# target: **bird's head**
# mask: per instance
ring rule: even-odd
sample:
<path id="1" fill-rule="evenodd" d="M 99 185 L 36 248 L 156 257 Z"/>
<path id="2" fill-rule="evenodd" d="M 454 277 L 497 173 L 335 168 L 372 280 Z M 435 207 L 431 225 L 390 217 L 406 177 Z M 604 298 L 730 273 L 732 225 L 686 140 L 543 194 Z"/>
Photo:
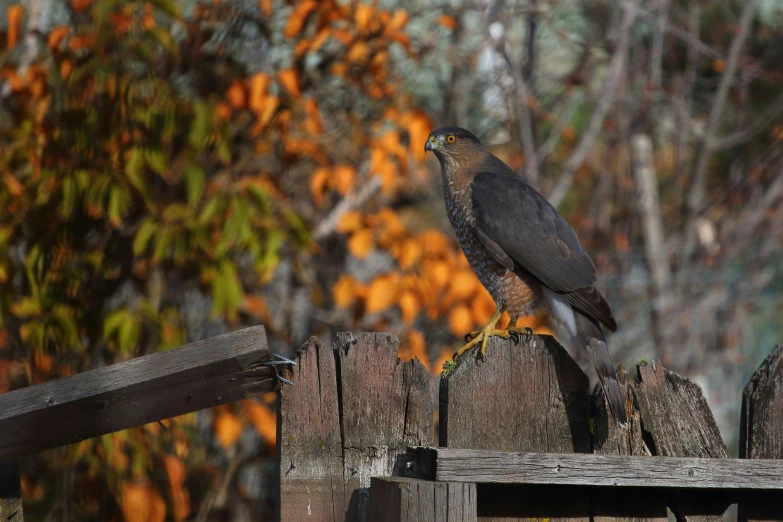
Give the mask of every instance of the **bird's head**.
<path id="1" fill-rule="evenodd" d="M 476 136 L 469 131 L 460 127 L 450 126 L 436 129 L 431 132 L 425 144 L 425 151 L 432 151 L 442 164 L 447 163 L 458 162 L 462 159 L 476 154 L 476 152 L 484 150 L 483 146 Z"/>

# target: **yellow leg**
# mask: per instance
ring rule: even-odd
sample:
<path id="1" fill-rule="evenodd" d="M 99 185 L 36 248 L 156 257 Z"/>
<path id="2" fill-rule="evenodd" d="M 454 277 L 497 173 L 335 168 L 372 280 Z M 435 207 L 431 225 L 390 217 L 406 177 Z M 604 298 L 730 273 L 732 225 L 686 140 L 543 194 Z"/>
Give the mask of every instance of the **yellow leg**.
<path id="1" fill-rule="evenodd" d="M 464 354 L 464 353 L 480 343 L 481 345 L 481 356 L 483 357 L 486 351 L 487 343 L 490 337 L 495 336 L 506 338 L 508 338 L 510 334 L 505 330 L 496 330 L 495 327 L 502 314 L 502 310 L 497 310 L 488 323 L 483 329 L 475 333 L 475 335 L 469 334 L 466 336 L 467 343 L 455 353 L 454 358 L 455 360 Z M 468 340 L 468 336 L 473 337 Z"/>

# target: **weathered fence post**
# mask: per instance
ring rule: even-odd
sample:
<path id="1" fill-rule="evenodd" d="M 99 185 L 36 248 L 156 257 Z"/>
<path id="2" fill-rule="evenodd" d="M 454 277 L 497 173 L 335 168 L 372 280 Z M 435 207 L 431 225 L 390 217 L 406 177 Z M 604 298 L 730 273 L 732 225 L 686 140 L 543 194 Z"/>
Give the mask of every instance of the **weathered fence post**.
<path id="1" fill-rule="evenodd" d="M 281 490 L 280 522 L 299 522 L 303 520 L 367 522 L 369 518 L 369 490 L 371 476 L 388 477 L 405 465 L 407 446 L 432 445 L 434 437 L 434 403 L 431 377 L 418 360 L 402 363 L 397 358 L 398 339 L 392 335 L 363 333 L 355 335 L 339 333 L 334 349 L 312 339 L 299 351 L 292 380 L 296 385 L 282 389 L 279 418 Z"/>
<path id="2" fill-rule="evenodd" d="M 753 459 L 783 459 L 783 345 L 778 345 L 754 374 L 744 390 L 740 426 L 740 458 Z M 762 520 L 754 511 L 752 504 L 740 504 L 738 514 L 738 521 Z M 768 516 L 763 520 L 771 520 Z"/>
<path id="3" fill-rule="evenodd" d="M 0 521 L 7 522 L 23 522 L 23 515 L 19 466 L 17 460 L 0 460 Z"/>
<path id="4" fill-rule="evenodd" d="M 599 389 L 590 397 L 586 377 L 562 347 L 550 336 L 535 336 L 521 343 L 494 338 L 489 344 L 485 361 L 479 362 L 472 356 L 467 356 L 452 373 L 441 380 L 440 399 L 440 446 L 459 448 L 560 453 L 585 453 L 693 457 L 729 457 L 713 418 L 699 387 L 657 364 L 640 363 L 637 367 L 638 376 L 631 380 L 622 369 L 619 375 L 629 406 L 629 425 L 623 429 L 607 416 L 603 395 Z M 536 487 L 493 486 L 486 488 L 478 484 L 478 520 L 490 522 L 501 516 L 504 522 L 535 516 L 558 517 L 576 520 L 624 521 L 611 515 L 614 509 L 604 512 L 600 501 L 589 492 L 578 491 L 570 498 L 568 510 L 545 498 Z M 676 491 L 662 503 L 640 507 L 639 512 L 655 519 L 665 519 L 667 505 L 680 516 L 691 515 L 691 505 Z M 729 505 L 718 500 L 710 504 L 709 514 L 722 513 Z M 633 512 L 620 506 L 617 512 Z M 705 514 L 702 500 L 699 514 Z"/>

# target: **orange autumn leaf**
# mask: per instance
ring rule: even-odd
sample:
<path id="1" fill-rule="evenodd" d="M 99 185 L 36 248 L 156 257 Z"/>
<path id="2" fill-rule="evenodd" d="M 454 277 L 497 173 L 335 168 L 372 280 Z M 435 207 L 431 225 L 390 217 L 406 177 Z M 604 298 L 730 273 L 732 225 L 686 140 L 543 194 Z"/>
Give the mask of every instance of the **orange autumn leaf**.
<path id="1" fill-rule="evenodd" d="M 349 63 L 360 63 L 366 61 L 371 53 L 371 49 L 365 42 L 359 41 L 352 45 L 346 57 Z"/>
<path id="2" fill-rule="evenodd" d="M 353 188 L 356 177 L 356 172 L 354 168 L 346 165 L 340 165 L 335 167 L 332 173 L 330 185 L 341 195 L 344 196 Z"/>
<path id="3" fill-rule="evenodd" d="M 323 131 L 323 127 L 320 112 L 314 99 L 309 99 L 304 102 L 304 107 L 308 117 L 305 122 L 305 130 L 311 134 L 321 134 Z"/>
<path id="4" fill-rule="evenodd" d="M 396 9 L 388 23 L 387 23 L 384 30 L 391 31 L 398 31 L 402 29 L 407 23 L 409 21 L 410 17 L 406 10 L 402 9 Z"/>
<path id="5" fill-rule="evenodd" d="M 713 60 L 712 65 L 713 70 L 718 73 L 722 73 L 724 71 L 725 67 L 725 61 L 722 59 L 717 58 Z"/>
<path id="6" fill-rule="evenodd" d="M 418 241 L 414 239 L 406 239 L 400 246 L 397 258 L 401 268 L 406 270 L 412 268 L 422 255 L 422 248 Z"/>
<path id="7" fill-rule="evenodd" d="M 448 28 L 448 29 L 452 30 L 456 29 L 457 25 L 457 21 L 454 17 L 447 15 L 442 15 L 437 19 L 437 23 L 444 27 Z"/>
<path id="8" fill-rule="evenodd" d="M 354 18 L 356 26 L 360 32 L 367 32 L 370 27 L 371 20 L 374 14 L 374 8 L 368 4 L 360 3 L 355 6 Z"/>
<path id="9" fill-rule="evenodd" d="M 68 46 L 71 51 L 78 51 L 89 47 L 93 45 L 95 41 L 95 35 L 89 34 L 74 36 L 69 42 Z"/>
<path id="10" fill-rule="evenodd" d="M 423 333 L 417 330 L 411 330 L 407 336 L 405 342 L 401 344 L 398 350 L 398 356 L 400 360 L 405 361 L 413 360 L 414 358 L 419 360 L 428 372 L 430 371 L 430 361 L 428 355 L 427 357 L 425 339 Z"/>
<path id="11" fill-rule="evenodd" d="M 262 73 L 256 73 L 248 81 L 249 90 L 248 101 L 248 105 L 251 110 L 256 113 L 260 113 L 263 109 L 269 83 L 269 77 Z"/>
<path id="12" fill-rule="evenodd" d="M 270 17 L 273 9 L 272 0 L 260 0 L 259 3 L 259 7 L 262 12 L 266 17 Z"/>
<path id="13" fill-rule="evenodd" d="M 410 325 L 415 320 L 419 313 L 421 305 L 418 299 L 414 293 L 408 290 L 402 292 L 399 303 L 403 322 Z"/>
<path id="14" fill-rule="evenodd" d="M 470 307 L 473 325 L 485 325 L 496 311 L 496 305 L 487 291 L 482 289 L 470 302 Z"/>
<path id="15" fill-rule="evenodd" d="M 260 297 L 248 294 L 244 298 L 242 306 L 243 311 L 264 322 L 268 321 L 269 317 L 269 312 L 265 301 Z"/>
<path id="16" fill-rule="evenodd" d="M 392 275 L 385 275 L 376 278 L 371 282 L 367 290 L 366 305 L 366 313 L 369 314 L 380 312 L 386 310 L 394 304 L 397 296 L 397 278 Z"/>
<path id="17" fill-rule="evenodd" d="M 238 109 L 244 108 L 247 101 L 247 97 L 243 80 L 235 80 L 226 92 L 226 99 L 233 108 Z"/>
<path id="18" fill-rule="evenodd" d="M 120 484 L 121 494 L 120 505 L 123 516 L 124 522 L 164 522 L 166 514 L 166 504 L 159 492 L 153 485 L 146 482 L 124 482 Z"/>
<path id="19" fill-rule="evenodd" d="M 234 445 L 240 437 L 242 430 L 242 423 L 237 416 L 227 411 L 224 411 L 218 415 L 214 423 L 214 427 L 217 438 L 220 443 L 224 448 L 228 448 Z"/>
<path id="20" fill-rule="evenodd" d="M 478 280 L 472 271 L 459 271 L 450 278 L 449 285 L 449 294 L 452 299 L 460 301 L 466 300 L 473 295 L 478 286 Z"/>
<path id="21" fill-rule="evenodd" d="M 288 70 L 281 71 L 278 75 L 278 79 L 280 82 L 291 95 L 292 97 L 297 98 L 301 96 L 301 92 L 299 88 L 297 73 L 294 69 L 286 69 Z"/>
<path id="22" fill-rule="evenodd" d="M 353 234 L 348 241 L 348 251 L 354 256 L 361 259 L 367 257 L 374 247 L 374 240 L 372 231 L 367 229 L 360 230 Z"/>
<path id="23" fill-rule="evenodd" d="M 357 211 L 348 211 L 339 220 L 337 226 L 337 231 L 343 234 L 348 234 L 356 231 L 360 229 L 362 225 L 362 214 Z"/>
<path id="24" fill-rule="evenodd" d="M 7 46 L 9 50 L 14 49 L 18 40 L 21 28 L 21 23 L 24 16 L 24 6 L 16 4 L 9 7 L 7 11 L 7 16 L 8 26 Z"/>
<path id="25" fill-rule="evenodd" d="M 310 191 L 314 201 L 317 205 L 322 202 L 325 189 L 329 180 L 330 171 L 326 168 L 319 168 L 311 175 L 310 182 Z"/>
<path id="26" fill-rule="evenodd" d="M 470 331 L 473 325 L 471 312 L 466 306 L 461 305 L 451 310 L 449 314 L 448 321 L 450 331 L 455 335 L 460 336 L 465 334 Z"/>
<path id="27" fill-rule="evenodd" d="M 79 13 L 83 11 L 88 8 L 91 4 L 93 0 L 70 0 L 71 6 L 75 13 Z"/>
<path id="28" fill-rule="evenodd" d="M 347 308 L 352 305 L 356 297 L 358 284 L 355 279 L 343 273 L 335 284 L 332 290 L 332 294 L 336 305 L 340 308 Z"/>
<path id="29" fill-rule="evenodd" d="M 317 2 L 313 0 L 304 0 L 295 7 L 290 16 L 284 30 L 284 35 L 288 38 L 292 38 L 300 34 L 309 16 L 317 8 Z"/>
<path id="30" fill-rule="evenodd" d="M 190 514 L 190 499 L 188 490 L 184 487 L 186 475 L 184 463 L 180 459 L 173 455 L 166 455 L 163 459 L 165 468 L 168 476 L 170 486 L 170 490 L 174 513 L 174 521 L 180 522 L 186 519 Z"/>
<path id="31" fill-rule="evenodd" d="M 24 187 L 16 178 L 11 172 L 7 172 L 2 176 L 8 189 L 10 194 L 15 197 L 20 197 L 24 192 Z"/>
<path id="32" fill-rule="evenodd" d="M 276 415 L 270 408 L 262 404 L 249 399 L 243 402 L 251 423 L 254 427 L 259 435 L 269 448 L 275 448 L 276 444 L 276 425 L 277 419 Z"/>

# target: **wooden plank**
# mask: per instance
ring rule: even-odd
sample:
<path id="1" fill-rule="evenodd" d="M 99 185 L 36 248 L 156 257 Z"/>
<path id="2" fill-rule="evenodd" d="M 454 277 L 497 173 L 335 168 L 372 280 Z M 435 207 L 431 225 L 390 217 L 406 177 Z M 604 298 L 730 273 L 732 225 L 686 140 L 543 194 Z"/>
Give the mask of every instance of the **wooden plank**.
<path id="1" fill-rule="evenodd" d="M 489 341 L 484 362 L 479 362 L 471 351 L 462 358 L 458 367 L 440 381 L 439 445 L 454 448 L 465 448 L 549 452 L 589 452 L 591 448 L 589 424 L 589 396 L 587 379 L 579 367 L 551 336 L 534 336 L 517 344 L 512 341 L 494 337 Z"/>
<path id="2" fill-rule="evenodd" d="M 441 379 L 440 389 L 439 436 L 441 446 L 495 450 L 553 452 L 590 452 L 589 407 L 588 381 L 579 367 L 562 347 L 550 336 L 534 336 L 517 342 L 494 337 L 489 342 L 484 360 L 479 362 L 473 352 L 464 356 L 456 369 Z M 492 522 L 500 519 L 481 509 L 492 504 L 480 501 L 479 521 Z M 571 518 L 570 522 L 587 522 L 586 518 Z M 504 518 L 504 522 L 522 521 L 522 518 Z"/>
<path id="3" fill-rule="evenodd" d="M 576 488 L 571 505 L 576 507 L 576 499 L 580 498 L 591 514 L 591 522 L 666 522 L 668 517 L 666 504 L 659 499 L 640 493 L 626 491 L 621 496 L 612 491 L 610 499 L 604 498 L 603 490 L 593 491 L 588 495 L 584 488 Z M 627 427 L 620 426 L 608 414 L 608 405 L 603 391 L 598 385 L 592 393 L 593 429 L 593 451 L 600 454 L 611 455 L 651 455 L 644 442 L 643 437 L 640 412 L 633 409 L 629 410 Z M 629 396 L 628 389 L 631 381 L 623 366 L 616 372 L 625 398 Z M 536 499 L 546 499 L 545 495 L 541 494 L 532 497 Z M 603 513 L 597 512 L 596 508 L 607 508 Z"/>
<path id="4" fill-rule="evenodd" d="M 23 515 L 19 466 L 17 460 L 0 460 L 0 521 L 5 522 L 23 522 L 24 517 Z"/>
<path id="5" fill-rule="evenodd" d="M 278 426 L 280 484 L 280 521 L 285 522 L 308 520 L 319 522 L 334 522 L 344 520 L 347 501 L 343 478 L 342 444 L 339 411 L 337 369 L 333 349 L 312 338 L 299 351 L 296 358 L 297 365 L 289 377 L 296 385 L 281 389 L 278 411 Z"/>
<path id="6" fill-rule="evenodd" d="M 398 339 L 392 335 L 367 333 L 355 334 L 339 334 L 333 350 L 312 339 L 298 354 L 298 365 L 290 379 L 297 385 L 282 389 L 280 426 L 281 456 L 281 522 L 297 522 L 301 520 L 352 521 L 366 522 L 369 517 L 369 492 L 371 477 L 403 474 L 407 447 L 422 441 L 433 442 L 434 406 L 432 378 L 419 361 L 401 363 L 397 358 Z"/>
<path id="7" fill-rule="evenodd" d="M 653 455 L 674 457 L 729 458 L 728 452 L 708 404 L 699 386 L 688 379 L 666 369 L 657 361 L 637 364 L 637 379 L 634 385 L 634 390 L 641 414 L 641 421 L 647 436 L 647 444 Z M 669 503 L 669 507 L 676 516 L 682 519 L 685 499 L 672 499 Z M 723 516 L 719 514 L 707 517 L 689 518 L 690 522 L 721 522 Z M 723 512 L 732 504 L 726 497 Z"/>
<path id="8" fill-rule="evenodd" d="M 740 426 L 740 457 L 746 459 L 783 459 L 783 345 L 778 345 L 754 374 L 744 390 Z M 757 503 L 741 503 L 738 507 L 738 521 L 783 520 L 783 515 L 778 517 L 764 516 L 757 511 Z"/>
<path id="9" fill-rule="evenodd" d="M 432 482 L 400 477 L 378 478 L 374 477 L 371 481 L 370 496 L 370 521 L 376 522 L 477 522 L 476 484 Z"/>
<path id="10" fill-rule="evenodd" d="M 0 459 L 15 457 L 164 419 L 220 404 L 237 401 L 254 394 L 277 390 L 278 386 L 274 369 L 263 365 L 270 360 L 263 326 L 258 326 L 223 335 L 164 352 L 156 353 L 117 364 L 92 370 L 69 377 L 17 390 L 0 395 Z"/>
<path id="11" fill-rule="evenodd" d="M 480 483 L 577 485 L 618 488 L 633 487 L 653 487 L 731 490 L 736 489 L 767 491 L 783 495 L 783 460 L 704 459 L 700 458 L 650 457 L 584 454 L 527 453 L 444 448 L 415 448 L 415 459 L 423 462 L 416 468 L 434 470 L 434 477 L 437 481 Z"/>

